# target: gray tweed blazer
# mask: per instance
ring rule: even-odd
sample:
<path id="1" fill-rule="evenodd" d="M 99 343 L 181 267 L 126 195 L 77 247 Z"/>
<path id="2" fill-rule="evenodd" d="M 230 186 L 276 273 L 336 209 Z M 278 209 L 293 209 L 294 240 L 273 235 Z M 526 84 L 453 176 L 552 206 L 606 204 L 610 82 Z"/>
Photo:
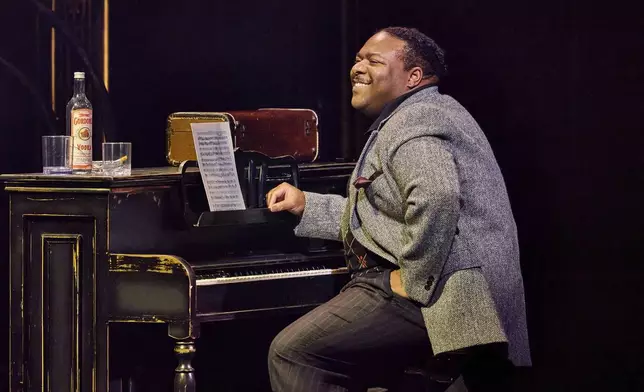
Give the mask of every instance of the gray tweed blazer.
<path id="1" fill-rule="evenodd" d="M 523 285 L 519 262 L 519 252 L 516 228 L 503 178 L 487 139 L 471 115 L 454 99 L 438 92 L 438 87 L 430 87 L 411 95 L 371 134 L 357 163 L 348 187 L 348 198 L 305 192 L 306 204 L 300 223 L 295 230 L 296 235 L 339 240 L 349 228 L 357 240 L 370 250 L 400 267 L 403 286 L 410 297 L 421 305 L 434 354 L 487 343 L 509 342 L 511 360 L 518 366 L 530 365 Z M 357 176 L 374 179 L 368 187 L 357 189 L 352 184 Z"/>

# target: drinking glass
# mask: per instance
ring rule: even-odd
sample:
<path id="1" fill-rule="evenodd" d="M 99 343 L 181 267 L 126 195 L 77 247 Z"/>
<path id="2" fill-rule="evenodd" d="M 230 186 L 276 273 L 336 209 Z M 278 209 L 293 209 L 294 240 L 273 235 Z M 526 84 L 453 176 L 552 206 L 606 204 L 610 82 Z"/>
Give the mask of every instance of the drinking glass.
<path id="1" fill-rule="evenodd" d="M 72 174 L 72 165 L 73 141 L 71 136 L 53 135 L 46 136 L 42 136 L 42 157 L 43 173 L 49 175 Z"/>
<path id="2" fill-rule="evenodd" d="M 131 166 L 132 144 L 128 142 L 106 142 L 102 144 L 102 155 L 103 159 L 102 174 L 108 176 L 127 176 L 131 175 Z"/>

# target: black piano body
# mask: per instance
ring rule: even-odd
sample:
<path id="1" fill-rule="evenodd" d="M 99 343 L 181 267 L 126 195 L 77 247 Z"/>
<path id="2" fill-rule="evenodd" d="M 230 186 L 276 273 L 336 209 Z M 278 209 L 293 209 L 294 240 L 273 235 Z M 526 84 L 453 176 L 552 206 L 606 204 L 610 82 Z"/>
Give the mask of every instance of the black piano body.
<path id="1" fill-rule="evenodd" d="M 172 338 L 176 339 L 175 352 L 179 362 L 175 376 L 175 390 L 194 390 L 194 373 L 190 362 L 202 323 L 246 317 L 259 317 L 277 312 L 304 312 L 331 298 L 349 280 L 340 243 L 295 237 L 292 230 L 297 221 L 287 213 L 271 213 L 260 205 L 262 192 L 254 191 L 260 203 L 244 211 L 209 213 L 201 180 L 197 169 L 166 167 L 134 170 L 130 177 L 69 176 L 59 177 L 31 174 L 3 176 L 10 199 L 11 257 L 11 308 L 10 391 L 33 390 L 48 385 L 49 390 L 86 390 L 107 391 L 109 387 L 109 324 L 114 323 L 165 323 Z M 324 193 L 344 194 L 354 164 L 340 163 L 298 164 L 296 174 L 292 165 L 276 165 L 263 168 L 266 181 L 261 186 L 267 190 L 283 181 L 297 181 L 301 189 Z"/>

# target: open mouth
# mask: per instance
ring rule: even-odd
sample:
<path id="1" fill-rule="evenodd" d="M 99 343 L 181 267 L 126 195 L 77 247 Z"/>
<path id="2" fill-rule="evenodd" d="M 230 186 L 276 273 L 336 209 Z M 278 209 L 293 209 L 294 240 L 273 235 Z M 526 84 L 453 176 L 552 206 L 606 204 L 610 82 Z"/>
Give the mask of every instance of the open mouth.
<path id="1" fill-rule="evenodd" d="M 353 87 L 362 87 L 366 86 L 370 84 L 369 82 L 361 81 L 354 80 L 353 83 Z"/>

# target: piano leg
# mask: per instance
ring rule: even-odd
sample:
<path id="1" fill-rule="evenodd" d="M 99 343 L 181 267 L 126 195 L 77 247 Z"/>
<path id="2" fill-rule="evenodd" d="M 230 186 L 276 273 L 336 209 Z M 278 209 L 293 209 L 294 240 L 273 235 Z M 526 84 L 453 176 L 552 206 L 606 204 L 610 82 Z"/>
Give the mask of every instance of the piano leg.
<path id="1" fill-rule="evenodd" d="M 179 341 L 175 343 L 174 351 L 178 361 L 178 365 L 175 370 L 174 385 L 174 392 L 196 392 L 196 385 L 194 368 L 192 366 L 191 361 L 196 351 L 195 342 L 194 340 L 187 340 L 185 341 Z"/>

